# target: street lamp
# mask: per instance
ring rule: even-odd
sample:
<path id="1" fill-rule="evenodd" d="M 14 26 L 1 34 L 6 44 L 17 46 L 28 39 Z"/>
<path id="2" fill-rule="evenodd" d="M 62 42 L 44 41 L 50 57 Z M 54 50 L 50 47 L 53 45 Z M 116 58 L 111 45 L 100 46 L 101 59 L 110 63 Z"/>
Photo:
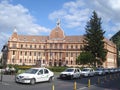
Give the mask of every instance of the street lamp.
<path id="1" fill-rule="evenodd" d="M 5 67 L 6 64 L 6 61 L 7 61 L 8 47 L 7 44 L 3 46 L 3 48 L 2 49 L 1 52 L 2 52 L 1 65 L 2 67 Z M 1 69 L 1 82 L 2 82 L 2 78 L 3 78 L 3 73 Z M 3 69 L 3 68 L 2 69 Z"/>

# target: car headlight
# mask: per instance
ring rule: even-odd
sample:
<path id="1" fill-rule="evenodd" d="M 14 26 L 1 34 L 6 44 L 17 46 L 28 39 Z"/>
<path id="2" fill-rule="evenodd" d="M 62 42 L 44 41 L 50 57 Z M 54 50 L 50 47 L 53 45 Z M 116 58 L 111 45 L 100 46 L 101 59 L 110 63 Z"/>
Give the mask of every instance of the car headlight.
<path id="1" fill-rule="evenodd" d="M 25 77 L 23 76 L 17 76 L 17 77 L 22 79 L 23 78 Z"/>

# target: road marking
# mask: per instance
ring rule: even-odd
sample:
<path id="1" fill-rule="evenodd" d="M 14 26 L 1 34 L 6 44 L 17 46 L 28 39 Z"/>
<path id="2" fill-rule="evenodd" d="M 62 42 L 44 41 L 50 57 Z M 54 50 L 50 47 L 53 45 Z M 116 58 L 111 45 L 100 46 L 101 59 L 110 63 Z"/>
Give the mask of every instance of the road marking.
<path id="1" fill-rule="evenodd" d="M 83 90 L 87 88 L 88 88 L 88 86 L 83 87 L 76 90 Z M 91 85 L 90 87 L 95 86 L 97 85 L 95 84 Z"/>
<path id="2" fill-rule="evenodd" d="M 1 82 L 2 85 L 11 85 L 9 83 Z"/>
<path id="3" fill-rule="evenodd" d="M 86 87 L 83 87 L 78 89 L 76 90 L 82 90 L 88 88 Z"/>

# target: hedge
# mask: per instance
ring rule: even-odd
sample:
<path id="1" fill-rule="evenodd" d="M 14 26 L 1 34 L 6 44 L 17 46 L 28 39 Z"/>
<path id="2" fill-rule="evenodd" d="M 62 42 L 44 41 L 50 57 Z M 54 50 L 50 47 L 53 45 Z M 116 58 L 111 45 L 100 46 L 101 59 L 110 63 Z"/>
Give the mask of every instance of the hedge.
<path id="1" fill-rule="evenodd" d="M 67 67 L 49 67 L 50 70 L 54 72 L 60 72 L 64 71 Z"/>

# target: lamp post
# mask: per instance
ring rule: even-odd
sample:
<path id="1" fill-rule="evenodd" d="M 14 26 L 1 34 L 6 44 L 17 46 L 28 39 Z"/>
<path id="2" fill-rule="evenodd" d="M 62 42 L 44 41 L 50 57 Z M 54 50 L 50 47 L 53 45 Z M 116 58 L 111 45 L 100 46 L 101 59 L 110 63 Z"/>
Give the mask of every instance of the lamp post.
<path id="1" fill-rule="evenodd" d="M 7 44 L 5 44 L 2 49 L 1 52 L 2 52 L 2 56 L 1 61 L 2 69 L 4 68 L 2 67 L 5 67 L 7 59 L 8 49 L 8 48 Z M 1 69 L 1 83 L 3 79 L 3 72 Z"/>
<path id="2" fill-rule="evenodd" d="M 3 75 L 2 76 L 3 72 L 2 74 L 2 68 L 1 69 L 1 80 L 0 80 L 2 83 L 2 79 Z M 1 67 L 4 67 L 2 65 L 2 59 L 3 55 L 1 55 Z"/>

